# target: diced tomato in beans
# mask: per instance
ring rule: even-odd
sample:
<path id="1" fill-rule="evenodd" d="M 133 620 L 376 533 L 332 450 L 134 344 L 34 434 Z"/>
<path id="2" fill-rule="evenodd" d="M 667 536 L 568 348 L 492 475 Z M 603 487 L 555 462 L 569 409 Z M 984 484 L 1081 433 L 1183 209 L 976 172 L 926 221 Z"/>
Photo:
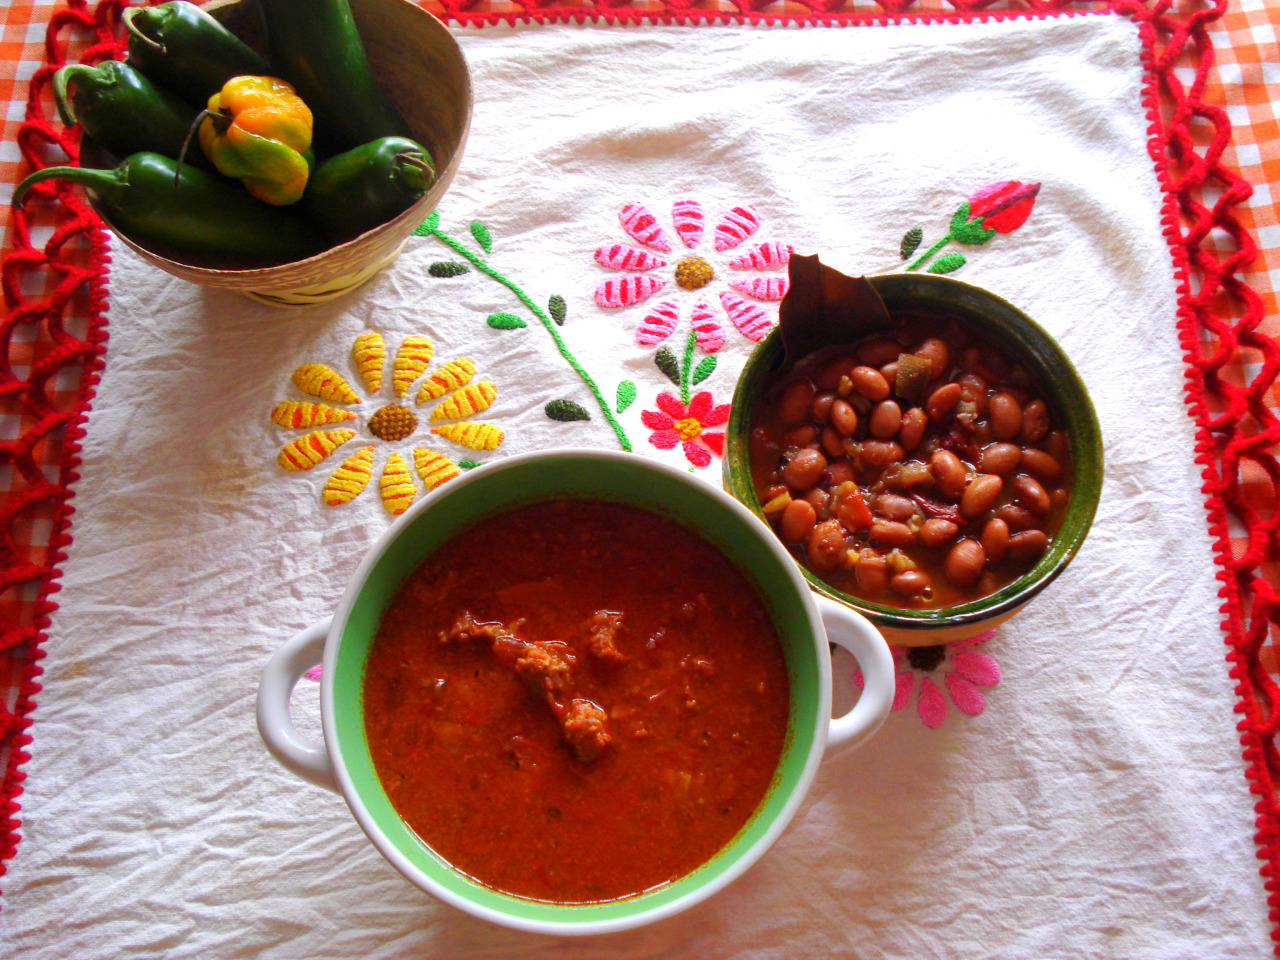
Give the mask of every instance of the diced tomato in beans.
<path id="1" fill-rule="evenodd" d="M 1045 554 L 1061 524 L 1071 487 L 1070 440 L 1056 421 L 1050 404 L 1013 353 L 971 335 L 959 322 L 919 317 L 900 323 L 891 334 L 820 352 L 800 362 L 783 383 L 760 400 L 753 410 L 750 453 L 755 490 L 777 532 L 803 565 L 841 591 L 886 605 L 932 609 L 964 603 L 996 591 L 1025 573 Z"/>

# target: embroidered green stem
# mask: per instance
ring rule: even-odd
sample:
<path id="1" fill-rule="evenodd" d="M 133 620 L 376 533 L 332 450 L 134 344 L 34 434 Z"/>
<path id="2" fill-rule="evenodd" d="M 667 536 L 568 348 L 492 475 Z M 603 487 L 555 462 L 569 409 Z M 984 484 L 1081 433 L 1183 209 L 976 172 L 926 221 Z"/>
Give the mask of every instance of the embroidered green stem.
<path id="1" fill-rule="evenodd" d="M 595 381 L 571 352 L 554 322 L 518 285 L 504 276 L 454 238 L 440 230 L 433 218 L 429 219 L 414 232 L 418 235 L 434 237 L 471 263 L 478 270 L 507 288 L 539 321 L 551 336 L 560 354 L 589 388 L 605 418 L 615 433 L 623 451 L 631 452 L 633 448 L 625 430 L 615 417 Z"/>
<path id="2" fill-rule="evenodd" d="M 949 232 L 931 247 L 920 257 L 907 267 L 905 271 L 913 271 L 919 269 L 923 264 L 934 256 L 942 247 L 953 239 L 953 235 Z"/>
<path id="3" fill-rule="evenodd" d="M 697 333 L 691 329 L 685 347 L 680 379 L 681 401 L 687 408 L 690 401 L 691 388 L 690 384 L 693 366 L 692 362 Z"/>

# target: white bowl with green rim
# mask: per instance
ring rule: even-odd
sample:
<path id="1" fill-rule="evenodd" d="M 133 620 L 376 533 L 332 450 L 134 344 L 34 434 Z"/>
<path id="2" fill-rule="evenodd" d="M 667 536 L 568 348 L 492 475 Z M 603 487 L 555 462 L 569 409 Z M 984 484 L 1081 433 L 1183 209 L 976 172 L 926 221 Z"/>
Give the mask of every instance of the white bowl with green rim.
<path id="1" fill-rule="evenodd" d="M 780 835 L 802 801 L 825 754 L 857 746 L 873 736 L 890 710 L 894 688 L 893 659 L 881 634 L 859 613 L 815 595 L 771 530 L 738 501 L 692 474 L 635 454 L 568 448 L 510 457 L 479 468 L 435 490 L 400 517 L 372 547 L 351 580 L 332 617 L 299 633 L 277 650 L 264 671 L 257 699 L 258 728 L 269 751 L 296 776 L 340 793 L 370 840 L 397 869 L 424 891 L 472 915 L 510 928 L 552 934 L 595 934 L 632 928 L 678 913 L 723 888 L 755 862 Z M 701 867 L 663 887 L 628 898 L 601 903 L 561 904 L 529 900 L 496 891 L 454 869 L 421 841 L 399 817 L 380 784 L 364 734 L 363 681 L 368 654 L 385 610 L 405 581 L 442 543 L 479 520 L 535 502 L 567 498 L 599 499 L 646 509 L 690 527 L 728 556 L 755 587 L 770 614 L 784 646 L 790 677 L 790 715 L 786 744 L 773 781 L 757 812 L 726 847 Z M 288 710 L 290 693 L 305 671 L 323 662 L 320 697 L 323 743 L 308 740 L 293 727 Z M 847 649 L 858 662 L 866 682 L 856 704 L 845 715 L 831 720 L 832 686 L 829 641 Z"/>

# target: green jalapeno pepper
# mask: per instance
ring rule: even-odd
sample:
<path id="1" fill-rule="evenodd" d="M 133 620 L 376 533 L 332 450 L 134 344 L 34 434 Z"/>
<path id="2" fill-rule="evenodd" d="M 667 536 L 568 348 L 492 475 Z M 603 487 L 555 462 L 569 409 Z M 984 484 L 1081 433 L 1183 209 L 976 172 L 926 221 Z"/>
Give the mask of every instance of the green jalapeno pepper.
<path id="1" fill-rule="evenodd" d="M 94 193 L 112 225 L 134 240 L 174 259 L 203 258 L 217 263 L 201 263 L 210 266 L 262 266 L 302 260 L 317 253 L 325 246 L 316 229 L 301 216 L 261 203 L 244 191 L 239 183 L 207 173 L 152 152 L 133 153 L 113 169 L 99 170 L 68 166 L 48 167 L 28 175 L 14 191 L 14 204 L 20 206 L 33 185 L 51 178 L 79 184 Z"/>
<path id="2" fill-rule="evenodd" d="M 405 121 L 377 84 L 347 0 L 259 0 L 266 32 L 266 49 L 276 74 L 291 83 L 313 112 L 316 150 L 322 155 L 344 151 L 384 136 L 413 136 Z"/>
<path id="3" fill-rule="evenodd" d="M 126 7 L 121 16 L 127 35 L 128 59 L 154 82 L 171 90 L 199 108 L 232 77 L 242 75 L 270 75 L 272 71 L 264 59 L 198 6 L 185 0 L 171 0 L 155 7 Z"/>
<path id="4" fill-rule="evenodd" d="M 151 151 L 177 159 L 197 111 L 174 93 L 158 88 L 142 73 L 123 61 L 109 60 L 93 66 L 85 64 L 68 64 L 55 71 L 52 83 L 54 99 L 61 118 L 67 126 L 79 125 L 84 135 L 119 158 L 143 151 Z M 188 159 L 207 168 L 211 166 L 201 154 L 191 152 Z"/>
<path id="5" fill-rule="evenodd" d="M 397 216 L 425 194 L 435 179 L 435 168 L 429 152 L 420 144 L 404 137 L 383 137 L 329 158 L 315 169 L 303 197 L 304 211 L 336 242 L 344 242 Z"/>

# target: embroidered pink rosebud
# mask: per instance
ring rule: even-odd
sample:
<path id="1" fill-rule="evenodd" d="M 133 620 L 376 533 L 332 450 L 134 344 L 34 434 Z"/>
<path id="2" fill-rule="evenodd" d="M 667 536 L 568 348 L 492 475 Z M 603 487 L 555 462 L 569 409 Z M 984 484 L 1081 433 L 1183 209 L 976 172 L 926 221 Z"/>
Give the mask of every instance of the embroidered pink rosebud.
<path id="1" fill-rule="evenodd" d="M 646 274 L 606 278 L 596 288 L 594 297 L 597 305 L 603 308 L 620 308 L 641 302 L 651 296 L 666 285 L 666 281 Z"/>
<path id="2" fill-rule="evenodd" d="M 679 319 L 678 306 L 674 301 L 663 301 L 656 305 L 644 318 L 637 329 L 636 338 L 639 343 L 650 346 L 660 343 L 669 337 L 674 331 Z"/>
<path id="3" fill-rule="evenodd" d="M 727 250 L 737 246 L 751 236 L 759 229 L 761 222 L 760 216 L 751 205 L 736 206 L 725 214 L 715 228 L 714 245 L 717 251 Z"/>
<path id="4" fill-rule="evenodd" d="M 1019 181 L 1002 181 L 984 187 L 973 194 L 969 199 L 969 215 L 971 219 L 980 219 L 983 228 L 1001 233 L 1008 233 L 1020 227 L 1030 216 L 1040 187 L 1040 182 L 1025 184 Z"/>
<path id="5" fill-rule="evenodd" d="M 620 222 L 627 233 L 641 243 L 659 252 L 670 252 L 672 247 L 668 238 L 654 215 L 643 204 L 631 202 L 625 205 L 619 213 Z"/>
<path id="6" fill-rule="evenodd" d="M 595 252 L 595 260 L 605 267 L 636 272 L 656 269 L 666 266 L 667 261 L 648 252 L 625 244 L 612 244 L 599 247 Z"/>
<path id="7" fill-rule="evenodd" d="M 706 299 L 700 299 L 695 305 L 692 312 L 691 325 L 694 331 L 697 344 L 703 351 L 709 354 L 717 352 L 724 344 L 726 339 L 724 331 L 716 316 L 715 312 Z"/>
<path id="8" fill-rule="evenodd" d="M 751 304 L 728 292 L 721 292 L 719 296 L 730 320 L 739 331 L 750 340 L 757 342 L 763 338 L 772 325 L 772 321 L 764 309 L 757 305 Z"/>
<path id="9" fill-rule="evenodd" d="M 732 259 L 729 263 L 730 267 L 736 269 L 766 269 L 782 267 L 788 265 L 793 249 L 791 245 L 776 241 L 767 241 L 751 247 L 744 253 Z"/>
<path id="10" fill-rule="evenodd" d="M 787 278 L 781 277 L 756 277 L 748 279 L 729 282 L 730 288 L 759 300 L 770 302 L 777 302 L 782 300 L 788 288 L 789 282 Z"/>
<path id="11" fill-rule="evenodd" d="M 703 208 L 700 202 L 693 198 L 681 198 L 674 201 L 672 211 L 673 224 L 677 233 L 688 248 L 692 249 L 697 246 L 703 235 L 705 218 Z"/>

